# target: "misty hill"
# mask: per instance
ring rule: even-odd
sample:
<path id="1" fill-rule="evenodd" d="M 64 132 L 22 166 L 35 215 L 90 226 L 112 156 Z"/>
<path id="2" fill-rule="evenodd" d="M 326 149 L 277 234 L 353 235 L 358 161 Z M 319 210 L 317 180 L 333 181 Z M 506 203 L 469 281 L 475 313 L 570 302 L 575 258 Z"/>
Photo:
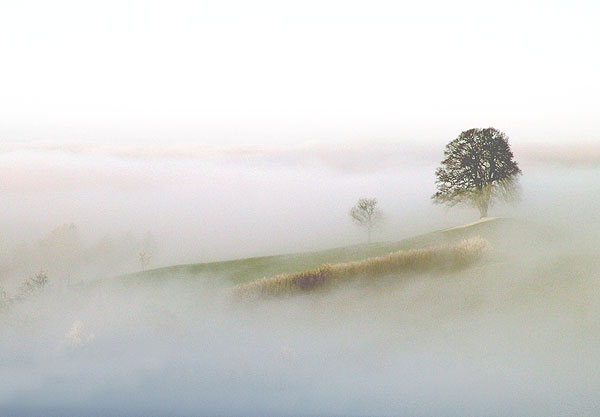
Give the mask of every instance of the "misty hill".
<path id="1" fill-rule="evenodd" d="M 324 264 L 336 264 L 363 260 L 374 257 L 383 256 L 395 251 L 424 248 L 434 245 L 455 242 L 467 238 L 479 236 L 489 241 L 497 247 L 503 245 L 503 236 L 507 234 L 526 233 L 529 239 L 533 241 L 544 238 L 544 232 L 527 223 L 513 219 L 495 218 L 488 218 L 465 225 L 442 230 L 394 242 L 383 242 L 343 247 L 320 251 L 249 258 L 219 262 L 179 265 L 155 269 L 123 276 L 126 280 L 151 279 L 161 279 L 178 276 L 199 276 L 224 279 L 236 284 L 244 283 L 265 277 L 299 272 L 316 268 Z"/>

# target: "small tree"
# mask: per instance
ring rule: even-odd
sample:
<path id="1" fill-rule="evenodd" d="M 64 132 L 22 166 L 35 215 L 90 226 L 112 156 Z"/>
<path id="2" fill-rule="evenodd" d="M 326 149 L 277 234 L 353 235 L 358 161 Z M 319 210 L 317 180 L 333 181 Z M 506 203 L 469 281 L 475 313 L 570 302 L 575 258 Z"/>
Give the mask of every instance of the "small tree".
<path id="1" fill-rule="evenodd" d="M 453 206 L 459 203 L 465 203 L 478 208 L 481 217 L 487 217 L 488 209 L 495 199 L 514 200 L 517 196 L 517 177 L 522 173 L 513 157 L 508 141 L 508 137 L 502 132 L 493 128 L 485 129 L 472 129 L 464 131 L 455 139 L 447 144 L 441 166 L 435 171 L 437 191 L 432 197 L 435 202 Z"/>
<path id="2" fill-rule="evenodd" d="M 377 207 L 377 200 L 374 198 L 360 198 L 354 207 L 350 211 L 350 215 L 353 221 L 358 225 L 367 229 L 368 237 L 368 242 L 370 245 L 372 231 L 375 225 L 380 221 L 382 217 L 381 213 Z"/>
<path id="3" fill-rule="evenodd" d="M 147 232 L 143 240 L 143 246 L 141 250 L 138 255 L 138 259 L 141 265 L 143 271 L 145 271 L 150 261 L 154 257 L 156 250 L 156 244 L 155 240 L 153 236 L 150 232 Z"/>
<path id="4" fill-rule="evenodd" d="M 150 259 L 150 254 L 144 250 L 138 254 L 139 261 L 141 265 L 143 271 L 145 271 L 147 266 L 148 266 Z"/>

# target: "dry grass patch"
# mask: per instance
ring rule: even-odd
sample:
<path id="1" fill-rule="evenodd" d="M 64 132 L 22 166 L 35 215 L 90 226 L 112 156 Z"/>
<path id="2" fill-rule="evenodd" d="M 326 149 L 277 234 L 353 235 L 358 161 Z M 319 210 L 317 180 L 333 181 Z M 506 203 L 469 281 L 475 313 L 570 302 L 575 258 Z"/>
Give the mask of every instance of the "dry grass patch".
<path id="1" fill-rule="evenodd" d="M 325 264 L 313 270 L 289 274 L 283 274 L 269 278 L 263 278 L 247 284 L 238 285 L 232 289 L 233 294 L 242 298 L 257 296 L 274 296 L 304 292 L 336 283 L 343 283 L 362 277 L 370 279 L 385 276 L 403 273 L 412 273 L 439 270 L 456 270 L 467 266 L 480 258 L 487 250 L 489 246 L 487 241 L 478 237 L 465 240 L 452 244 L 422 249 L 406 250 L 391 253 L 385 256 L 369 258 L 365 260 L 331 265 Z"/>

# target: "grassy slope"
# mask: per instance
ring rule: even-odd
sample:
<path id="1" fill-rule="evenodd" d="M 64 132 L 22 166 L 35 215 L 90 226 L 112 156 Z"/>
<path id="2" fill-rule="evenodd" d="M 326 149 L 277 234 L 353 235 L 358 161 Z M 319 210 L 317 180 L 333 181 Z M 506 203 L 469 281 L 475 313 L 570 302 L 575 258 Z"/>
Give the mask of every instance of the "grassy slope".
<path id="1" fill-rule="evenodd" d="M 367 245 L 356 245 L 315 252 L 249 258 L 220 262 L 180 265 L 155 269 L 128 275 L 121 277 L 128 280 L 142 280 L 162 279 L 169 276 L 202 276 L 225 279 L 235 284 L 243 283 L 280 274 L 299 272 L 315 268 L 326 263 L 335 264 L 361 260 L 372 257 L 385 255 L 394 251 L 427 247 L 434 244 L 445 243 L 474 236 L 480 236 L 487 239 L 492 239 L 493 233 L 508 222 L 514 225 L 514 221 L 505 219 L 491 219 L 484 222 L 469 225 L 465 227 L 448 229 L 414 237 L 395 242 L 384 242 Z"/>

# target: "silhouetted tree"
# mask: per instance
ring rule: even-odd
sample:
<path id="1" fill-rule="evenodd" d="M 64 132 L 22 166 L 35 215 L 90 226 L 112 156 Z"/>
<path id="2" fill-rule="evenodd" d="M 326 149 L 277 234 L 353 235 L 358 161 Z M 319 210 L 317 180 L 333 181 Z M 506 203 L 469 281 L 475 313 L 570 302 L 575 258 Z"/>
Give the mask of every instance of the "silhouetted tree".
<path id="1" fill-rule="evenodd" d="M 377 207 L 377 200 L 374 198 L 360 198 L 354 207 L 350 211 L 350 215 L 353 221 L 360 226 L 365 227 L 368 233 L 368 243 L 371 243 L 371 236 L 373 228 L 382 218 L 381 213 Z"/>
<path id="2" fill-rule="evenodd" d="M 471 129 L 464 131 L 455 139 L 446 145 L 444 157 L 440 167 L 435 171 L 437 191 L 432 197 L 435 202 L 453 206 L 459 203 L 465 203 L 478 208 L 481 217 L 487 217 L 488 209 L 495 199 L 514 200 L 518 194 L 517 182 L 518 176 L 522 173 L 514 158 L 508 142 L 508 137 L 502 132 L 493 128 Z"/>

